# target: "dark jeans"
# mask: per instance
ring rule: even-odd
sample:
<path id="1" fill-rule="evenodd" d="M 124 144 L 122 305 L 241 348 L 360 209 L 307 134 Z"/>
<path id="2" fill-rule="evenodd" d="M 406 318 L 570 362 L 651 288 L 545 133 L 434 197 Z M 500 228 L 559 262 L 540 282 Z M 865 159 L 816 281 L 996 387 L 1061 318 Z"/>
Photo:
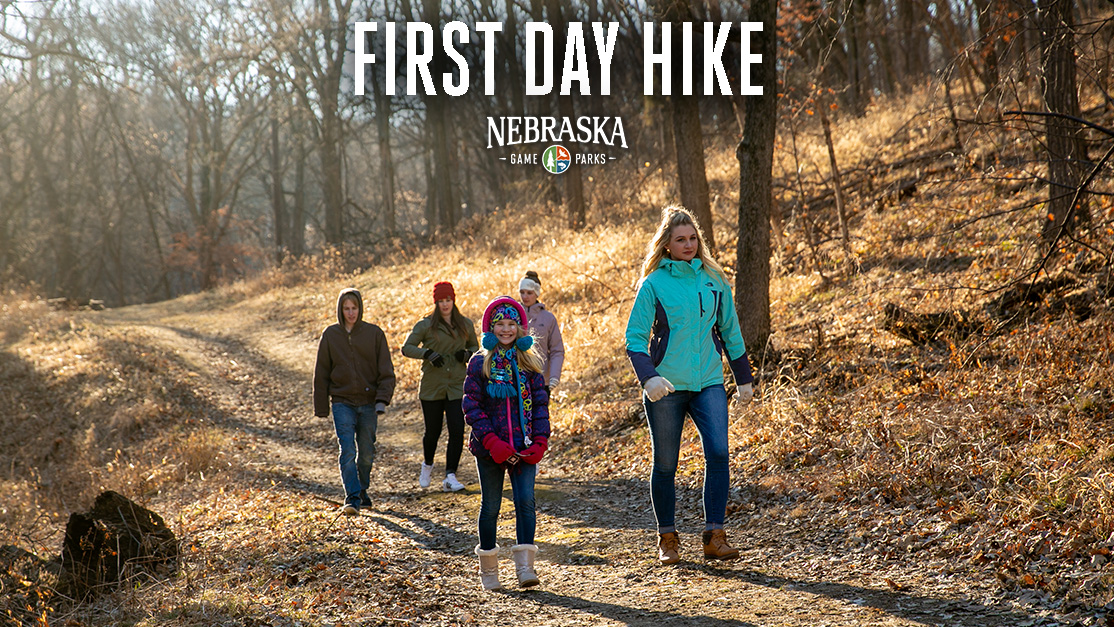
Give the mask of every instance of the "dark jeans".
<path id="1" fill-rule="evenodd" d="M 445 468 L 446 474 L 453 473 L 457 471 L 463 448 L 465 424 L 462 407 L 462 400 L 441 399 L 433 401 L 421 400 L 425 426 L 425 431 L 422 442 L 423 446 L 424 462 L 428 465 L 432 465 L 438 441 L 440 437 L 443 423 L 448 423 L 448 437 Z"/>
<path id="2" fill-rule="evenodd" d="M 476 457 L 477 468 L 482 492 L 478 521 L 480 550 L 490 550 L 496 547 L 497 525 L 503 494 L 503 476 L 509 474 L 515 511 L 517 544 L 533 544 L 536 527 L 536 517 L 534 491 L 536 472 L 536 465 L 526 463 L 521 461 L 505 470 L 501 464 L 497 464 L 488 457 Z"/>
<path id="3" fill-rule="evenodd" d="M 675 481 L 682 431 L 686 415 L 690 415 L 700 435 L 705 461 L 703 496 L 705 524 L 723 526 L 729 486 L 729 455 L 727 431 L 728 408 L 725 387 L 721 384 L 705 388 L 699 392 L 681 391 L 674 392 L 653 403 L 643 394 L 643 403 L 646 410 L 653 451 L 653 463 L 650 482 L 652 503 L 659 530 L 675 527 L 676 492 Z"/>
<path id="4" fill-rule="evenodd" d="M 346 497 L 346 502 L 359 508 L 361 504 L 361 493 L 369 487 L 370 471 L 374 462 L 376 450 L 376 435 L 378 415 L 373 404 L 355 407 L 342 403 L 332 403 L 332 410 L 334 425 L 339 445 L 339 466 Z"/>

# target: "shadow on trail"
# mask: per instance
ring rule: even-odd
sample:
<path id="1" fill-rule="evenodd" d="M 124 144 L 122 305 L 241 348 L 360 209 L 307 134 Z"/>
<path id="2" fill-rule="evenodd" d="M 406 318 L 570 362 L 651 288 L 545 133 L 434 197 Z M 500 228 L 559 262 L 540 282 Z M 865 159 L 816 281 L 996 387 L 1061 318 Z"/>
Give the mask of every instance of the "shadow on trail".
<path id="1" fill-rule="evenodd" d="M 757 627 L 754 623 L 732 619 L 725 619 L 708 616 L 697 616 L 667 611 L 645 609 L 603 602 L 592 601 L 577 597 L 558 594 L 544 590 L 536 591 L 521 591 L 513 590 L 507 592 L 508 595 L 537 603 L 565 608 L 579 612 L 592 614 L 631 626 L 656 626 L 674 623 L 688 627 Z"/>
<path id="2" fill-rule="evenodd" d="M 410 540 L 415 544 L 428 550 L 457 555 L 471 551 L 476 542 L 475 532 L 463 532 L 426 517 L 411 512 L 392 509 L 376 509 L 371 514 L 371 519 L 382 527 Z M 384 516 L 390 516 L 408 522 L 410 525 L 403 525 Z"/>
<path id="3" fill-rule="evenodd" d="M 946 598 L 883 590 L 827 581 L 810 581 L 769 575 L 749 569 L 735 570 L 727 566 L 715 566 L 692 563 L 683 567 L 695 571 L 700 571 L 729 580 L 738 580 L 778 590 L 790 590 L 829 598 L 862 607 L 869 607 L 897 617 L 935 626 L 943 620 L 948 624 L 977 625 L 1011 625 L 1028 624 L 1039 615 L 991 606 L 968 598 Z"/>
<path id="4" fill-rule="evenodd" d="M 416 545 L 428 550 L 451 555 L 471 554 L 478 541 L 474 518 L 465 530 L 459 530 L 441 523 L 433 519 L 410 512 L 393 509 L 375 509 L 370 514 L 371 519 L 382 527 L 410 540 Z M 551 561 L 555 559 L 561 563 L 568 563 L 603 566 L 608 564 L 608 560 L 572 549 L 568 546 L 540 541 L 536 541 L 542 561 Z M 498 537 L 499 545 L 508 548 L 516 543 L 514 536 Z M 408 523 L 404 524 L 384 517 L 389 516 Z M 505 495 L 509 505 L 510 493 L 508 489 Z"/>

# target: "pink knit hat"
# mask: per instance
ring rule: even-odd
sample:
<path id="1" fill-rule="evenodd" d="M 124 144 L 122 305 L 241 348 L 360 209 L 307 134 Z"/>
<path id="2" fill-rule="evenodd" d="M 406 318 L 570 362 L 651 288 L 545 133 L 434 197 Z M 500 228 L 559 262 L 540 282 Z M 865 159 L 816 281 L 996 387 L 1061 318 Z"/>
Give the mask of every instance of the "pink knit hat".
<path id="1" fill-rule="evenodd" d="M 501 296 L 491 301 L 485 310 L 482 321 L 482 332 L 491 332 L 493 323 L 501 319 L 508 318 L 515 320 L 524 330 L 528 331 L 528 324 L 525 310 L 516 300 L 508 296 Z"/>

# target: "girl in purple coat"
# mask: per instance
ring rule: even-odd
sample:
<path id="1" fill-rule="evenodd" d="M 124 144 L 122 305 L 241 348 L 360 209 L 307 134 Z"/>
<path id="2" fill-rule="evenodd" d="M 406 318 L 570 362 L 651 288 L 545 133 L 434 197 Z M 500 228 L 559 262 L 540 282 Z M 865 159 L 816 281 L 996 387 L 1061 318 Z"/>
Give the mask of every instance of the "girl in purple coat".
<path id="1" fill-rule="evenodd" d="M 509 475 L 515 508 L 517 544 L 512 547 L 519 587 L 531 587 L 540 583 L 534 570 L 536 521 L 534 491 L 536 468 L 547 450 L 550 431 L 548 404 L 540 357 L 532 350 L 534 338 L 527 334 L 526 314 L 520 304 L 511 297 L 495 298 L 486 308 L 482 322 L 482 351 L 473 356 L 468 365 L 464 386 L 463 407 L 466 421 L 471 427 L 469 447 L 476 460 L 482 495 L 478 521 L 479 543 L 476 547 L 482 584 L 487 590 L 499 590 L 498 566 L 497 523 L 502 498 L 504 477 Z"/>

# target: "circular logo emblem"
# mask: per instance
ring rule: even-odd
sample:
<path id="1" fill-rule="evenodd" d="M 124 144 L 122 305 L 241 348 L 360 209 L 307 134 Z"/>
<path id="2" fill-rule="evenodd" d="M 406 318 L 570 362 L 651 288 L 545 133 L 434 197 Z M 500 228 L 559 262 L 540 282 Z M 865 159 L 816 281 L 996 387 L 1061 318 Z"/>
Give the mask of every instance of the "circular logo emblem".
<path id="1" fill-rule="evenodd" d="M 542 159 L 542 166 L 549 172 L 553 174 L 559 174 L 568 169 L 571 164 L 571 156 L 568 150 L 560 145 L 554 145 L 549 147 L 543 152 Z"/>

